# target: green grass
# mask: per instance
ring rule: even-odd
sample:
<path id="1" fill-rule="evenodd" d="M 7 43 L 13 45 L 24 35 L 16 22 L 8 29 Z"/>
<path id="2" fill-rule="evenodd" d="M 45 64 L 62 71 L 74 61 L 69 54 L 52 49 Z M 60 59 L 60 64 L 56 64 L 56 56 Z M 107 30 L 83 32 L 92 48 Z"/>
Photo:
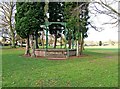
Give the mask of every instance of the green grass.
<path id="1" fill-rule="evenodd" d="M 3 48 L 2 53 L 2 81 L 3 79 L 2 83 L 3 87 L 117 87 L 118 85 L 118 54 L 117 56 L 118 50 L 116 49 L 101 49 L 97 48 L 92 49 L 88 48 L 84 51 L 84 56 L 78 58 L 63 60 L 51 60 L 36 58 L 30 58 L 21 56 L 23 53 L 24 55 L 24 49 L 20 49 L 20 48 L 15 49 Z"/>

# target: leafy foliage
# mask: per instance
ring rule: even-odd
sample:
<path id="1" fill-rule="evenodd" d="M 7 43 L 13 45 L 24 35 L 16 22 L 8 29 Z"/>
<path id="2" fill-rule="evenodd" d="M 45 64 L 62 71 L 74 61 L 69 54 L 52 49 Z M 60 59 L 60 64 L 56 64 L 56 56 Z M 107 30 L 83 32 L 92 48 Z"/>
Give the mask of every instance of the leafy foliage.
<path id="1" fill-rule="evenodd" d="M 72 39 L 71 36 L 72 32 L 74 36 L 74 39 L 78 40 L 76 39 L 80 38 L 82 32 L 84 35 L 84 37 L 87 37 L 87 34 L 88 28 L 87 28 L 89 16 L 88 15 L 88 6 L 89 4 L 85 2 L 77 2 L 79 3 L 75 2 L 66 2 L 65 5 L 65 19 L 67 23 L 67 27 L 68 31 L 66 38 L 67 36 L 67 39 Z M 86 12 L 83 12 L 84 11 Z"/>

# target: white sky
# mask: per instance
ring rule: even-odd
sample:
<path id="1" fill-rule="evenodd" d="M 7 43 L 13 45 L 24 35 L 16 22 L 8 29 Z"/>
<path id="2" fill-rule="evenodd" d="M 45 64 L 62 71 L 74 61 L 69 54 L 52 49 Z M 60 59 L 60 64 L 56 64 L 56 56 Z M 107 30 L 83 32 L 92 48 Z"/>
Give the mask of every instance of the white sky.
<path id="1" fill-rule="evenodd" d="M 87 40 L 100 41 L 100 40 L 105 41 L 109 40 L 113 40 L 117 41 L 118 39 L 118 27 L 114 27 L 111 25 L 102 25 L 103 21 L 102 23 L 103 20 L 107 22 L 107 21 L 111 20 L 107 17 L 108 16 L 102 15 L 97 16 L 100 18 L 96 19 L 98 18 L 94 18 L 94 21 L 96 22 L 94 22 L 96 26 L 101 27 L 105 30 L 102 31 L 100 32 L 93 30 L 95 29 L 90 28 L 88 32 L 88 38 L 84 39 Z"/>
<path id="2" fill-rule="evenodd" d="M 95 26 L 96 26 L 104 28 L 104 30 L 100 32 L 93 30 L 95 29 L 90 28 L 88 32 L 88 38 L 84 39 L 87 41 L 101 41 L 99 40 L 104 41 L 112 40 L 117 41 L 118 41 L 118 27 L 112 27 L 114 26 L 110 24 L 108 25 L 101 25 L 105 22 L 110 22 L 111 18 L 108 16 L 100 14 L 98 14 L 97 17 L 93 17 L 93 15 L 91 18 L 93 22 L 94 20 Z M 117 9 L 118 9 L 118 4 L 117 3 L 112 6 Z"/>

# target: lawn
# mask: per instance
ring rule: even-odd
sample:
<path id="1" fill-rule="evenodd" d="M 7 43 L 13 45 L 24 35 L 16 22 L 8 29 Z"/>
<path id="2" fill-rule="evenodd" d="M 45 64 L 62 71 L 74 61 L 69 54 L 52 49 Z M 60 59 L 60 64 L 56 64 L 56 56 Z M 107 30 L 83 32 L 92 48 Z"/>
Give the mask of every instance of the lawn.
<path id="1" fill-rule="evenodd" d="M 79 58 L 75 58 L 64 60 L 50 60 L 38 58 L 30 58 L 21 56 L 23 53 L 24 55 L 24 49 L 20 48 L 14 49 L 7 48 L 3 48 L 2 53 L 2 86 L 5 87 L 117 87 L 118 85 L 118 52 L 117 48 L 107 48 L 109 49 L 101 48 L 86 48 L 84 52 L 84 56 L 83 56 Z"/>

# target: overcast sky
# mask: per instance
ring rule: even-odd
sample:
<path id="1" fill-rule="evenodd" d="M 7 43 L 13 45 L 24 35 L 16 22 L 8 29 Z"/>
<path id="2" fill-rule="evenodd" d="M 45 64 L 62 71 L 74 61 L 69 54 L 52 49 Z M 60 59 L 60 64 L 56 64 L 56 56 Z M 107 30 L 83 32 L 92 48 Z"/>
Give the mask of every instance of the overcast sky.
<path id="1" fill-rule="evenodd" d="M 94 16 L 90 14 L 92 21 L 94 21 L 95 25 L 99 27 L 102 27 L 104 30 L 100 32 L 93 30 L 95 29 L 90 28 L 88 32 L 89 36 L 88 34 L 88 38 L 84 39 L 87 40 L 100 41 L 100 40 L 103 41 L 113 40 L 118 41 L 118 26 L 114 26 L 110 24 L 108 25 L 101 25 L 106 22 L 110 22 L 111 20 L 112 19 L 108 16 L 100 14 L 96 14 L 98 15 L 95 17 Z M 118 9 L 118 3 L 116 3 L 111 6 L 114 7 L 116 9 Z M 100 8 L 102 9 L 103 8 L 99 7 Z"/>

